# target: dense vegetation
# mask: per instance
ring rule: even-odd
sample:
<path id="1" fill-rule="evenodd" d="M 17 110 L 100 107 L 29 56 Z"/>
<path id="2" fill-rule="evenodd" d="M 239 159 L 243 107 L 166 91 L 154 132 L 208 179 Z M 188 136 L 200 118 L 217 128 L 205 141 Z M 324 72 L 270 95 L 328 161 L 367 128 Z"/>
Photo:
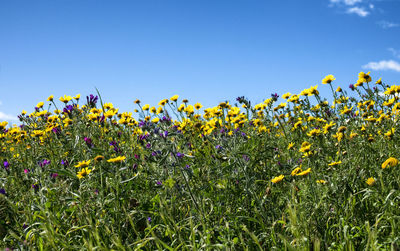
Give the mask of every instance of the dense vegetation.
<path id="1" fill-rule="evenodd" d="M 339 87 L 333 87 L 334 78 L 331 74 L 323 79 L 324 88 L 331 88 L 334 102 L 330 103 L 320 96 L 316 85 L 297 94 L 286 93 L 281 97 L 287 102 L 278 104 L 279 95 L 274 94 L 262 103 L 254 105 L 244 97 L 240 97 L 233 103 L 223 102 L 214 107 L 202 110 L 202 105 L 198 103 L 191 105 L 188 100 L 178 101 L 178 96 L 161 100 L 156 108 L 135 101 L 134 115 L 130 112 L 121 113 L 110 103 L 103 103 L 99 95 L 89 95 L 83 105 L 79 105 L 80 97 L 63 96 L 58 103 L 50 96 L 46 103 L 40 102 L 32 113 L 22 112 L 19 125 L 0 124 L 0 155 L 2 167 L 0 173 L 0 229 L 1 247 L 13 249 L 65 250 L 76 249 L 196 250 L 219 249 L 229 250 L 314 249 L 349 250 L 372 249 L 397 249 L 400 243 L 400 169 L 398 165 L 400 138 L 398 132 L 400 104 L 398 97 L 400 86 L 388 86 L 380 80 L 373 82 L 369 74 L 361 72 L 355 85 L 350 85 L 349 94 Z"/>

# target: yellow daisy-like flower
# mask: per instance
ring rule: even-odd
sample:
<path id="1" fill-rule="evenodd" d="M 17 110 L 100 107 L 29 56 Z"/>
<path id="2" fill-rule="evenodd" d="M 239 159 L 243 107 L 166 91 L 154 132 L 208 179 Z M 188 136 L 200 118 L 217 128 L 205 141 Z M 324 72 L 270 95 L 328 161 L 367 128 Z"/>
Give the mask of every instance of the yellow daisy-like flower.
<path id="1" fill-rule="evenodd" d="M 151 120 L 153 123 L 158 123 L 160 119 L 157 117 Z"/>
<path id="2" fill-rule="evenodd" d="M 149 104 L 145 104 L 142 109 L 145 110 L 143 111 L 149 110 L 150 106 Z"/>
<path id="3" fill-rule="evenodd" d="M 302 171 L 301 167 L 299 167 L 295 168 L 291 173 L 291 176 L 294 176 L 301 172 L 302 172 Z"/>
<path id="4" fill-rule="evenodd" d="M 287 148 L 289 150 L 293 148 L 295 144 L 292 142 L 290 142 Z"/>
<path id="5" fill-rule="evenodd" d="M 38 108 L 42 108 L 44 104 L 44 102 L 40 102 L 35 106 Z"/>
<path id="6" fill-rule="evenodd" d="M 382 164 L 382 169 L 384 169 L 389 166 L 392 167 L 396 166 L 397 164 L 398 166 L 399 160 L 395 159 L 397 158 L 391 157 L 389 158 L 384 162 Z"/>
<path id="7" fill-rule="evenodd" d="M 93 159 L 97 162 L 98 162 L 104 159 L 104 156 L 100 155 L 98 155 Z"/>
<path id="8" fill-rule="evenodd" d="M 88 160 L 86 161 L 77 162 L 79 163 L 78 164 L 74 166 L 78 168 L 84 167 L 83 168 L 88 166 L 90 164 L 91 160 Z"/>
<path id="9" fill-rule="evenodd" d="M 315 181 L 319 184 L 325 184 L 328 182 L 322 179 L 320 180 Z"/>
<path id="10" fill-rule="evenodd" d="M 72 97 L 70 96 L 65 95 L 61 97 L 58 99 L 62 102 L 67 103 L 71 100 L 72 100 Z"/>
<path id="11" fill-rule="evenodd" d="M 201 109 L 202 105 L 200 103 L 196 103 L 194 106 L 195 109 L 197 110 Z"/>
<path id="12" fill-rule="evenodd" d="M 332 75 L 328 75 L 322 80 L 322 84 L 326 84 L 330 83 L 334 80 L 335 80 L 334 76 Z"/>
<path id="13" fill-rule="evenodd" d="M 179 96 L 177 95 L 175 95 L 171 97 L 170 100 L 176 102 L 178 100 Z"/>
<path id="14" fill-rule="evenodd" d="M 369 186 L 371 186 L 375 184 L 376 180 L 372 177 L 371 177 L 367 179 L 366 182 Z"/>
<path id="15" fill-rule="evenodd" d="M 138 99 L 137 99 L 133 102 L 136 104 L 140 104 L 140 100 Z"/>
<path id="16" fill-rule="evenodd" d="M 343 162 L 339 161 L 337 162 L 333 162 L 327 165 L 331 166 L 335 166 L 338 165 L 342 163 Z"/>
<path id="17" fill-rule="evenodd" d="M 107 162 L 114 163 L 119 163 L 125 160 L 127 158 L 124 156 L 117 156 L 119 157 L 109 159 L 108 161 L 107 159 Z"/>
<path id="18" fill-rule="evenodd" d="M 81 179 L 89 175 L 92 170 L 91 170 L 87 168 L 82 168 L 81 171 L 78 172 L 77 175 L 78 178 Z"/>
<path id="19" fill-rule="evenodd" d="M 48 97 L 47 100 L 48 101 L 50 102 L 53 101 L 54 97 L 54 95 L 52 95 Z"/>
<path id="20" fill-rule="evenodd" d="M 279 175 L 281 176 L 275 177 L 270 181 L 273 183 L 277 183 L 283 180 L 284 176 L 285 175 Z"/>
<path id="21" fill-rule="evenodd" d="M 306 170 L 296 174 L 296 176 L 303 176 L 309 174 L 311 172 L 311 168 L 309 168 Z"/>

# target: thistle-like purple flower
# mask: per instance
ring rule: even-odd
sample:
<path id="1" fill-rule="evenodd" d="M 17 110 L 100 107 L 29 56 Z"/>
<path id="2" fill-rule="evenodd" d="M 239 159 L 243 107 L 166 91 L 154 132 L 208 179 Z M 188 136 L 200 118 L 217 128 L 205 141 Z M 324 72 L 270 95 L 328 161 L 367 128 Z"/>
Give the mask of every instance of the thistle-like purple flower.
<path id="1" fill-rule="evenodd" d="M 183 153 L 177 152 L 176 155 L 178 158 L 183 158 L 185 155 Z"/>
<path id="2" fill-rule="evenodd" d="M 95 95 L 91 94 L 90 95 L 86 97 L 87 101 L 87 105 L 91 108 L 95 107 L 98 99 L 98 96 L 93 96 Z"/>
<path id="3" fill-rule="evenodd" d="M 10 165 L 8 161 L 5 160 L 4 163 L 4 168 L 7 169 L 8 169 Z"/>

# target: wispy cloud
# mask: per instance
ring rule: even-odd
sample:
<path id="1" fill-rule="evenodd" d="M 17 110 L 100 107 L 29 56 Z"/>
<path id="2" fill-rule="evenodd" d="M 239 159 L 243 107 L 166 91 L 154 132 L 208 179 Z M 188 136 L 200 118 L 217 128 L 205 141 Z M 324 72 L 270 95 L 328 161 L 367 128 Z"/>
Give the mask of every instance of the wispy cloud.
<path id="1" fill-rule="evenodd" d="M 360 3 L 363 1 L 361 0 L 331 0 L 329 1 L 333 4 L 344 4 L 350 6 L 354 5 L 358 3 Z"/>
<path id="2" fill-rule="evenodd" d="M 18 118 L 12 115 L 8 114 L 5 113 L 0 111 L 0 121 L 17 121 L 18 119 Z"/>
<path id="3" fill-rule="evenodd" d="M 336 6 L 341 9 L 344 9 L 346 14 L 355 14 L 361 17 L 365 17 L 368 16 L 375 6 L 372 4 L 368 4 L 364 2 L 366 1 L 360 0 L 329 0 L 330 2 L 330 7 Z"/>
<path id="4" fill-rule="evenodd" d="M 395 57 L 400 58 L 400 50 L 397 50 L 393 48 L 388 48 L 388 52 L 389 50 L 393 55 Z"/>
<path id="5" fill-rule="evenodd" d="M 365 69 L 380 70 L 392 70 L 398 72 L 400 72 L 400 63 L 397 62 L 393 60 L 381 60 L 383 61 L 375 62 L 371 62 L 361 67 Z"/>
<path id="6" fill-rule="evenodd" d="M 390 22 L 388 21 L 383 20 L 376 23 L 381 26 L 383 29 L 387 29 L 397 27 L 399 27 L 400 25 L 399 23 Z"/>
<path id="7" fill-rule="evenodd" d="M 361 17 L 365 17 L 370 14 L 369 12 L 362 7 L 350 7 L 352 8 L 348 8 L 346 12 L 350 14 L 356 14 L 360 16 Z"/>

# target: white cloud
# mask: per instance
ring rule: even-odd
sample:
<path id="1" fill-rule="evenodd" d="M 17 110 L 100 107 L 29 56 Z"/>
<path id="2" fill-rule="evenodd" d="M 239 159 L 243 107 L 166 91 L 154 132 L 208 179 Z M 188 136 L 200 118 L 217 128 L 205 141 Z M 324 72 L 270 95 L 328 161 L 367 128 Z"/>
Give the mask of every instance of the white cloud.
<path id="1" fill-rule="evenodd" d="M 393 48 L 388 48 L 388 50 L 392 53 L 394 57 L 400 58 L 400 50 L 397 50 Z"/>
<path id="2" fill-rule="evenodd" d="M 361 0 L 331 0 L 329 1 L 333 4 L 338 4 L 342 3 L 349 6 L 356 5 L 354 4 L 360 3 L 363 1 Z"/>
<path id="3" fill-rule="evenodd" d="M 367 11 L 362 7 L 352 7 L 348 9 L 347 8 L 347 13 L 354 14 L 352 13 L 359 15 L 361 17 L 365 17 L 370 13 Z"/>
<path id="4" fill-rule="evenodd" d="M 391 28 L 398 27 L 400 26 L 400 24 L 387 21 L 383 20 L 381 22 L 380 20 L 377 24 L 381 26 L 384 30 L 385 29 Z"/>
<path id="5" fill-rule="evenodd" d="M 381 60 L 383 61 L 375 62 L 371 62 L 361 67 L 365 69 L 380 70 L 393 70 L 399 72 L 400 72 L 400 63 L 397 62 L 393 60 Z"/>
<path id="6" fill-rule="evenodd" d="M 18 118 L 12 115 L 4 113 L 0 111 L 0 120 L 3 121 L 17 121 L 18 119 Z"/>
<path id="7" fill-rule="evenodd" d="M 374 9 L 374 5 L 373 4 L 369 4 L 369 8 L 372 9 Z"/>

